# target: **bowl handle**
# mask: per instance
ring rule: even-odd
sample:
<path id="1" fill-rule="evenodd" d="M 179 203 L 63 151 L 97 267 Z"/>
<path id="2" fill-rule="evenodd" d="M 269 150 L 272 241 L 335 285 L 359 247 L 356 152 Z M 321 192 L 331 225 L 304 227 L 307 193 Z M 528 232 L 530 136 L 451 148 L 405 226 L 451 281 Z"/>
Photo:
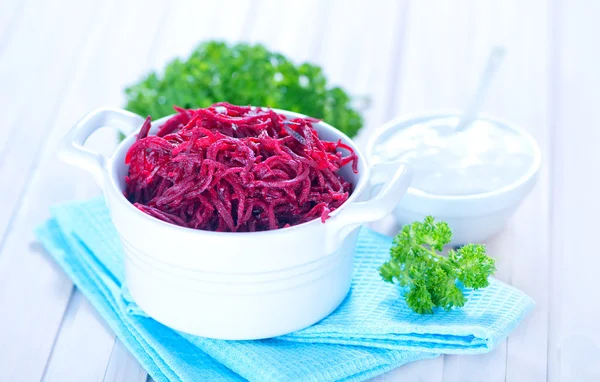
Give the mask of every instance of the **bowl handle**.
<path id="1" fill-rule="evenodd" d="M 372 166 L 368 189 L 364 191 L 366 195 L 371 195 L 375 187 L 383 183 L 383 185 L 376 195 L 369 200 L 352 203 L 341 210 L 339 214 L 332 221 L 334 227 L 337 231 L 337 239 L 342 240 L 354 229 L 364 223 L 375 221 L 383 218 L 392 212 L 398 204 L 408 189 L 412 179 L 412 169 L 408 164 L 401 162 L 386 162 L 384 163 L 378 163 Z"/>
<path id="2" fill-rule="evenodd" d="M 105 157 L 84 147 L 86 141 L 92 133 L 101 128 L 108 126 L 117 127 L 124 131 L 131 131 L 142 126 L 144 119 L 138 115 L 127 111 L 115 108 L 100 108 L 89 113 L 76 123 L 64 138 L 59 152 L 59 156 L 62 161 L 81 168 L 91 173 L 98 184 L 103 187 L 104 177 Z"/>

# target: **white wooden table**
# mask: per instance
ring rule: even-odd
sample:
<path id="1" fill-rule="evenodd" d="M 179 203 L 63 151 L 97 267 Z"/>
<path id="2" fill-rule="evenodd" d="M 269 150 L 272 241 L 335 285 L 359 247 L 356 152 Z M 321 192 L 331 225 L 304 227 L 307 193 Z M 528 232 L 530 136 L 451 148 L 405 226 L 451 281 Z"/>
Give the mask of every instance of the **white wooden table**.
<path id="1" fill-rule="evenodd" d="M 361 143 L 377 125 L 395 116 L 427 109 L 464 106 L 490 48 L 500 42 L 508 48 L 508 55 L 483 109 L 515 122 L 534 134 L 543 149 L 544 163 L 537 186 L 500 236 L 489 242 L 489 250 L 498 260 L 497 277 L 522 289 L 538 302 L 535 309 L 506 341 L 489 354 L 474 356 L 447 356 L 406 365 L 378 379 L 389 381 L 600 381 L 599 282 L 598 181 L 600 128 L 599 100 L 600 60 L 598 49 L 600 2 L 580 0 L 347 1 L 208 0 L 202 1 L 0 0 L 0 273 L 0 381 L 144 381 L 148 376 L 68 279 L 36 243 L 31 230 L 49 216 L 48 207 L 60 201 L 86 198 L 100 193 L 87 175 L 58 162 L 55 154 L 61 136 L 82 115 L 95 107 L 124 104 L 122 89 L 151 68 L 162 66 L 170 57 L 187 54 L 198 41 L 214 38 L 260 42 L 299 61 L 310 60 L 323 66 L 329 78 L 354 94 L 372 96 Z M 110 151 L 115 135 L 110 132 L 94 138 L 92 144 Z"/>

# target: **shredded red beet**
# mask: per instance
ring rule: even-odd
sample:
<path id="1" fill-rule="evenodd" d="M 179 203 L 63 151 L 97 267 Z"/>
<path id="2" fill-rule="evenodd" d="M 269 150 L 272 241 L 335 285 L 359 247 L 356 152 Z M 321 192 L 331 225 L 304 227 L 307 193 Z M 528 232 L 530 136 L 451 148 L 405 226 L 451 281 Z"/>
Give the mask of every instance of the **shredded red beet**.
<path id="1" fill-rule="evenodd" d="M 330 213 L 344 203 L 351 193 L 352 185 L 337 173 L 341 167 L 352 163 L 353 172 L 357 173 L 357 157 L 352 148 L 340 142 L 321 141 L 312 124 L 318 120 L 307 118 L 289 119 L 269 109 L 233 105 L 226 103 L 217 103 L 206 109 L 190 110 L 175 108 L 178 113 L 161 126 L 156 135 L 147 136 L 150 129 L 150 118 L 146 119 L 135 142 L 129 149 L 125 161 L 129 166 L 125 195 L 139 209 L 149 215 L 170 223 L 191 228 L 213 231 L 246 232 L 270 230 L 292 226 L 320 217 L 324 223 Z M 348 151 L 345 157 L 338 149 Z"/>

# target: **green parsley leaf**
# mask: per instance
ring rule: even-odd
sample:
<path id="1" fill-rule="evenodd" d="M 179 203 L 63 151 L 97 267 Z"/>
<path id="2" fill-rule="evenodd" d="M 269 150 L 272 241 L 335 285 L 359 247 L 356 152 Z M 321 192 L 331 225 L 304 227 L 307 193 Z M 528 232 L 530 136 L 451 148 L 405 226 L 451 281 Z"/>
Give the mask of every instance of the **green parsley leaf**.
<path id="1" fill-rule="evenodd" d="M 390 259 L 379 268 L 380 274 L 384 281 L 392 283 L 396 282 L 402 287 L 407 288 L 405 298 L 408 306 L 416 312 L 422 314 L 430 314 L 434 312 L 434 308 L 439 307 L 448 310 L 464 306 L 467 301 L 461 289 L 457 284 L 460 280 L 464 287 L 476 289 L 483 288 L 489 285 L 488 277 L 495 272 L 495 260 L 487 256 L 485 246 L 481 244 L 468 244 L 456 250 L 450 250 L 447 257 L 438 253 L 451 241 L 452 233 L 447 223 L 442 221 L 438 222 L 431 216 L 427 216 L 423 222 L 417 222 L 404 226 L 394 239 L 394 244 L 390 250 Z"/>
<path id="2" fill-rule="evenodd" d="M 188 108 L 203 108 L 221 100 L 234 104 L 272 107 L 302 113 L 325 121 L 351 137 L 356 135 L 363 123 L 361 115 L 352 107 L 350 97 L 342 88 L 329 86 L 321 68 L 307 63 L 296 65 L 283 55 L 267 50 L 264 46 L 244 44 L 229 45 L 223 42 L 211 41 L 199 45 L 186 60 L 175 59 L 167 64 L 162 73 L 152 72 L 139 82 L 129 87 L 125 91 L 127 101 L 126 109 L 143 116 L 151 115 L 154 120 L 174 113 L 173 105 Z"/>

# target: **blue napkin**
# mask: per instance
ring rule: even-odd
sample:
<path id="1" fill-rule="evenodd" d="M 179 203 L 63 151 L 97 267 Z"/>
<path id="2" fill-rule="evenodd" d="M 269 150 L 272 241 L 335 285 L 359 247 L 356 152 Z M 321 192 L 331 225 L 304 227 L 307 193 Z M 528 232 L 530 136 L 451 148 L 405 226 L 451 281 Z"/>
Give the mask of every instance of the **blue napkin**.
<path id="1" fill-rule="evenodd" d="M 492 278 L 488 287 L 478 290 L 463 291 L 468 300 L 464 307 L 447 312 L 442 309 L 436 311 L 435 315 L 422 315 L 414 313 L 403 301 L 400 288 L 382 282 L 378 272 L 378 267 L 389 258 L 389 250 L 393 239 L 367 229 L 363 229 L 358 240 L 355 259 L 355 271 L 351 292 L 342 305 L 332 314 L 313 326 L 279 338 L 296 342 L 329 343 L 375 347 L 402 350 L 412 350 L 450 354 L 472 354 L 486 352 L 494 348 L 497 343 L 505 339 L 534 305 L 533 300 L 517 289 Z"/>
<path id="2" fill-rule="evenodd" d="M 533 305 L 531 299 L 515 289 L 493 279 L 491 286 L 481 291 L 466 293 L 469 300 L 464 309 L 427 316 L 414 315 L 404 304 L 397 287 L 381 282 L 375 270 L 388 255 L 391 239 L 366 229 L 361 230 L 356 255 L 356 271 L 351 292 L 338 310 L 318 324 L 304 330 L 275 339 L 256 341 L 224 341 L 192 336 L 174 331 L 147 317 L 129 298 L 123 286 L 122 252 L 118 238 L 103 200 L 97 199 L 87 202 L 66 204 L 52 209 L 53 218 L 38 228 L 36 232 L 40 241 L 153 378 L 158 381 L 193 381 L 197 380 L 306 381 L 362 380 L 378 375 L 412 361 L 435 357 L 439 353 L 477 353 L 489 350 L 509 333 Z"/>

